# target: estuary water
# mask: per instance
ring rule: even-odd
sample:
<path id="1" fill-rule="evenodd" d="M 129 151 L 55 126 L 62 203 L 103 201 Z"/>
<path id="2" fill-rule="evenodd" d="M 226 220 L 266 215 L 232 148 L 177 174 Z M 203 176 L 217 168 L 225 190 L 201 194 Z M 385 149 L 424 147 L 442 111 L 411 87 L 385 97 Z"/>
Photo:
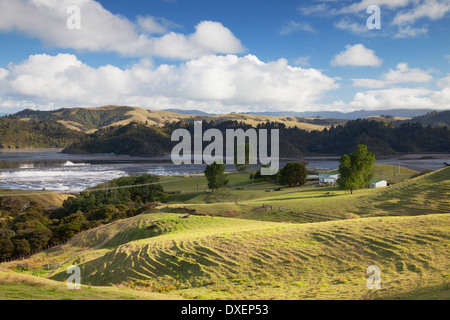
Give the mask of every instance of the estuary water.
<path id="1" fill-rule="evenodd" d="M 121 156 L 110 154 L 65 154 L 57 150 L 23 150 L 19 151 L 0 151 L 0 189 L 43 190 L 77 192 L 119 177 L 142 174 L 146 173 L 161 176 L 174 176 L 200 174 L 204 171 L 206 165 L 174 165 L 169 156 L 153 158 Z M 444 162 L 450 163 L 450 154 L 430 155 L 408 155 L 377 160 L 377 163 L 400 165 L 419 171 L 427 169 L 436 170 L 445 167 Z M 306 161 L 309 168 L 324 169 L 336 169 L 339 165 L 339 157 L 307 157 L 296 161 Z M 227 172 L 232 172 L 236 169 L 232 165 L 227 167 Z M 280 161 L 281 168 L 287 161 Z"/>

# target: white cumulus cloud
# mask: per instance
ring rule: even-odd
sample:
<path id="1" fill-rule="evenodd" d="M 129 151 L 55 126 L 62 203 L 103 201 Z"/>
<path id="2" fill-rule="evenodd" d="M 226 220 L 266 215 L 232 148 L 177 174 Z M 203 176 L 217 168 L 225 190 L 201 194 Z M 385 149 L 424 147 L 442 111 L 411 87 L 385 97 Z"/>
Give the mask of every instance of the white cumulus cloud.
<path id="1" fill-rule="evenodd" d="M 435 20 L 442 19 L 450 10 L 450 0 L 425 0 L 410 10 L 406 10 L 398 13 L 393 22 L 394 24 L 399 25 L 405 25 L 415 23 L 418 19 L 426 18 L 431 20 Z"/>
<path id="2" fill-rule="evenodd" d="M 409 84 L 417 84 L 421 85 L 428 84 L 435 79 L 430 75 L 431 71 L 425 71 L 418 68 L 410 68 L 407 63 L 402 62 L 397 65 L 395 69 L 391 69 L 382 75 L 380 79 L 353 79 L 354 86 L 364 87 L 374 89 L 363 92 L 356 93 L 353 99 L 349 104 L 350 108 L 354 110 L 363 109 L 373 110 L 388 109 L 448 109 L 450 105 L 450 76 L 435 80 L 438 86 L 434 89 L 419 87 L 415 88 L 399 86 Z"/>
<path id="3" fill-rule="evenodd" d="M 432 109 L 437 107 L 430 99 L 431 90 L 424 89 L 398 88 L 389 88 L 391 89 L 375 90 L 364 92 L 358 92 L 350 104 L 351 108 L 358 109 L 373 110 L 407 108 L 405 109 L 424 108 L 428 108 Z"/>
<path id="4" fill-rule="evenodd" d="M 378 58 L 375 54 L 373 50 L 367 48 L 362 44 L 358 44 L 354 45 L 347 45 L 346 50 L 341 52 L 335 56 L 331 63 L 332 66 L 368 66 L 377 67 L 382 64 L 382 59 Z"/>
<path id="5" fill-rule="evenodd" d="M 353 84 L 355 87 L 382 88 L 392 84 L 407 83 L 427 83 L 433 79 L 429 72 L 422 70 L 419 68 L 410 68 L 408 63 L 402 62 L 397 65 L 395 69 L 391 69 L 386 73 L 382 75 L 381 79 L 353 79 Z"/>
<path id="6" fill-rule="evenodd" d="M 116 52 L 122 55 L 135 57 L 156 56 L 178 59 L 190 59 L 205 55 L 219 53 L 241 53 L 244 49 L 241 43 L 230 30 L 218 22 L 208 21 L 198 22 L 195 33 L 187 35 L 168 30 L 173 24 L 162 18 L 158 19 L 150 16 L 138 17 L 136 22 L 131 21 L 124 16 L 113 14 L 107 10 L 99 3 L 93 0 L 3 0 L 0 12 L 0 31 L 5 32 L 16 31 L 40 40 L 46 45 L 83 51 L 98 52 Z M 77 30 L 68 30 L 66 21 L 69 17 L 66 9 L 73 4 L 80 7 L 81 29 Z M 153 36 L 158 33 L 162 36 Z"/>

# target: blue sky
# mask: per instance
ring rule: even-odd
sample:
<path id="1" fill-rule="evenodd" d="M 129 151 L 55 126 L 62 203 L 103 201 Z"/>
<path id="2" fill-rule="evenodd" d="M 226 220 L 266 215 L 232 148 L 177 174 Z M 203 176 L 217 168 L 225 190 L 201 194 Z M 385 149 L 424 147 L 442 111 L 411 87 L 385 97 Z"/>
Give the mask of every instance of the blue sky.
<path id="1" fill-rule="evenodd" d="M 271 1 L 256 0 L 167 0 L 133 1 L 111 0 L 1 0 L 0 8 L 0 113 L 10 113 L 26 108 L 48 110 L 64 107 L 94 107 L 112 104 L 138 106 L 151 109 L 194 109 L 216 113 L 256 111 L 329 111 L 380 110 L 406 108 L 448 109 L 450 105 L 450 45 L 449 36 L 450 0 Z M 380 7 L 381 29 L 370 30 L 365 23 L 371 14 L 366 11 L 371 4 Z M 66 11 L 70 5 L 76 5 L 79 11 Z M 75 29 L 67 28 L 70 23 Z"/>

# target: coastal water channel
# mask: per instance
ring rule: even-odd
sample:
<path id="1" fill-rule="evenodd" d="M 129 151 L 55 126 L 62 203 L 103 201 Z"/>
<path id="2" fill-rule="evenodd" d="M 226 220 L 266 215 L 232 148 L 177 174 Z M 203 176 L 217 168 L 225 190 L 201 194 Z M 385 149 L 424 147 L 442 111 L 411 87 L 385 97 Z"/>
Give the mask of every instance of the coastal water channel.
<path id="1" fill-rule="evenodd" d="M 174 176 L 200 174 L 204 171 L 206 165 L 174 165 L 169 156 L 153 158 L 121 156 L 110 154 L 65 154 L 57 150 L 23 150 L 19 151 L 0 151 L 0 189 L 43 190 L 76 192 L 119 177 L 142 174 L 146 173 L 161 176 Z M 381 159 L 377 159 L 377 163 L 404 166 L 418 171 L 439 169 L 445 166 L 444 162 L 450 163 L 450 154 L 423 154 L 419 155 L 406 155 Z M 325 170 L 337 169 L 339 165 L 339 157 L 307 157 L 295 160 L 308 162 L 307 167 Z M 232 165 L 227 167 L 227 172 L 232 172 L 236 169 Z M 280 161 L 280 166 L 284 165 L 288 160 Z"/>

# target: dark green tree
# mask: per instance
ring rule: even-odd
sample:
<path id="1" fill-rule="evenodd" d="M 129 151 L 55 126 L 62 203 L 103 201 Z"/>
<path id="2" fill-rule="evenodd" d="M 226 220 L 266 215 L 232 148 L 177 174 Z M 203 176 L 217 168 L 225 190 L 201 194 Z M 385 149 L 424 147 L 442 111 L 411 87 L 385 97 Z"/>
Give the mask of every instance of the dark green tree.
<path id="1" fill-rule="evenodd" d="M 53 232 L 53 235 L 56 241 L 63 241 L 71 239 L 73 236 L 81 231 L 81 224 L 76 222 L 71 222 L 66 224 L 58 226 Z"/>
<path id="2" fill-rule="evenodd" d="M 31 250 L 30 245 L 26 239 L 13 239 L 12 241 L 14 245 L 14 255 L 17 256 L 25 255 L 29 254 Z"/>
<path id="3" fill-rule="evenodd" d="M 6 259 L 10 258 L 13 254 L 14 250 L 14 245 L 10 239 L 8 238 L 0 238 L 0 261 Z"/>
<path id="4" fill-rule="evenodd" d="M 40 250 L 46 246 L 49 242 L 52 236 L 52 232 L 49 229 L 45 228 L 39 228 L 41 229 L 36 229 L 30 233 L 26 234 L 25 238 L 29 242 L 31 250 Z"/>
<path id="5" fill-rule="evenodd" d="M 215 162 L 212 164 L 207 166 L 204 172 L 208 182 L 208 187 L 212 190 L 219 189 L 228 184 L 228 182 L 229 182 L 224 173 L 226 168 L 224 164 L 218 164 Z"/>
<path id="6" fill-rule="evenodd" d="M 287 185 L 290 187 L 302 186 L 306 183 L 307 170 L 304 164 L 300 163 L 287 163 L 280 171 L 279 180 L 281 185 Z"/>
<path id="7" fill-rule="evenodd" d="M 357 151 L 349 155 L 343 155 L 340 159 L 339 172 L 340 176 L 337 181 L 339 188 L 345 190 L 349 190 L 352 194 L 354 190 L 365 187 L 373 177 L 372 169 L 375 162 L 375 156 L 373 153 L 369 152 L 366 145 L 358 145 Z"/>
<path id="8" fill-rule="evenodd" d="M 143 202 L 151 202 L 160 200 L 164 195 L 164 191 L 162 186 L 158 183 L 160 179 L 156 176 L 147 174 L 145 174 L 138 176 L 134 177 L 133 182 L 132 180 L 132 185 L 138 185 L 138 187 L 130 189 L 132 200 L 136 201 L 136 197 L 140 197 Z"/>
<path id="9" fill-rule="evenodd" d="M 7 229 L 0 229 L 0 261 L 6 259 L 10 258 L 13 254 L 14 250 L 14 245 L 11 240 L 10 238 L 15 236 L 15 232 L 11 230 Z"/>
<path id="10" fill-rule="evenodd" d="M 266 181 L 264 182 L 272 181 L 274 182 L 279 180 L 280 175 L 280 171 L 273 175 L 262 175 L 261 173 L 261 169 L 259 169 L 259 170 L 254 173 L 253 172 L 253 177 L 249 179 L 252 179 L 256 181 Z M 264 168 L 268 168 L 271 166 L 267 165 L 263 165 L 260 167 Z"/>

